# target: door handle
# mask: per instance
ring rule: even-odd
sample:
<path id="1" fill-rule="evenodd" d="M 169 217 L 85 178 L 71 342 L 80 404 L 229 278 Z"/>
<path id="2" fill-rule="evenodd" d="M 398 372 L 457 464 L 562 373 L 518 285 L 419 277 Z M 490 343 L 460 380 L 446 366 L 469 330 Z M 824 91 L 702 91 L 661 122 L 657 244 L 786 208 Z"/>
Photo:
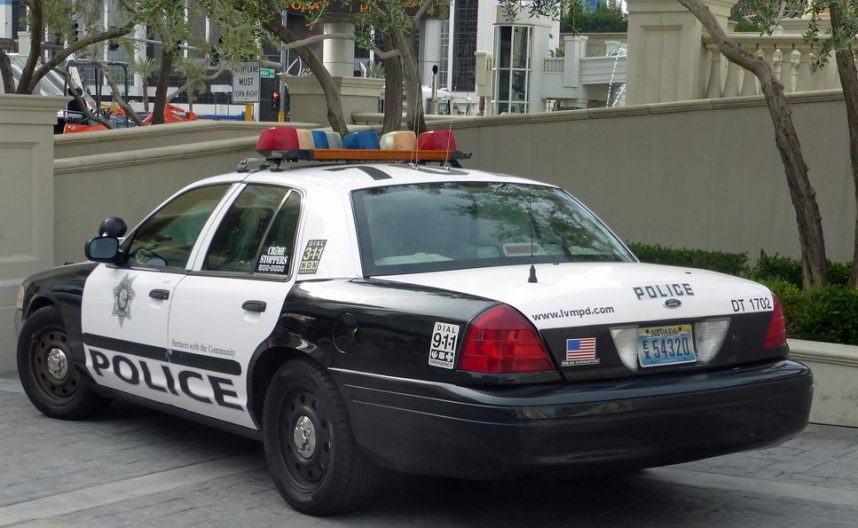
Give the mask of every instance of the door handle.
<path id="1" fill-rule="evenodd" d="M 169 291 L 164 289 L 154 289 L 149 292 L 150 298 L 158 300 L 165 300 L 169 299 Z"/>
<path id="2" fill-rule="evenodd" d="M 246 311 L 260 313 L 265 311 L 267 306 L 266 302 L 257 300 L 247 300 L 242 305 L 242 309 Z"/>

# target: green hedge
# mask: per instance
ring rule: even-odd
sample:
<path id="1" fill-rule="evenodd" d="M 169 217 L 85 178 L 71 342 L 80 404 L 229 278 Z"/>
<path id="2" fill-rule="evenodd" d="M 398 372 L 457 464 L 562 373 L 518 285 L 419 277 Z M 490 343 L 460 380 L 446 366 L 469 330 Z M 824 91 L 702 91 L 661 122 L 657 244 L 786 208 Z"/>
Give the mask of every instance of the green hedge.
<path id="1" fill-rule="evenodd" d="M 632 243 L 628 245 L 642 262 L 701 268 L 750 278 L 767 286 L 781 299 L 787 321 L 789 337 L 793 338 L 858 345 L 858 291 L 846 287 L 852 265 L 841 263 L 829 263 L 828 275 L 830 284 L 823 288 L 813 288 L 808 291 L 802 290 L 802 266 L 799 260 L 761 252 L 758 262 L 751 267 L 748 254 L 668 248 L 658 245 Z"/>

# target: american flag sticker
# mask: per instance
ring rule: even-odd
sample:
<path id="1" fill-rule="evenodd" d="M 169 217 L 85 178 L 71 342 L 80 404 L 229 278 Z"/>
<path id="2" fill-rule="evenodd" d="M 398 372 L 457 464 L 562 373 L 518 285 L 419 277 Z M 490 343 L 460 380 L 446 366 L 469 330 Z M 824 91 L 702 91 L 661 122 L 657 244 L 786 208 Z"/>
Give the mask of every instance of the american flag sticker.
<path id="1" fill-rule="evenodd" d="M 566 339 L 566 345 L 565 360 L 562 362 L 562 366 L 571 366 L 594 365 L 600 362 L 596 355 L 596 338 L 582 338 Z"/>

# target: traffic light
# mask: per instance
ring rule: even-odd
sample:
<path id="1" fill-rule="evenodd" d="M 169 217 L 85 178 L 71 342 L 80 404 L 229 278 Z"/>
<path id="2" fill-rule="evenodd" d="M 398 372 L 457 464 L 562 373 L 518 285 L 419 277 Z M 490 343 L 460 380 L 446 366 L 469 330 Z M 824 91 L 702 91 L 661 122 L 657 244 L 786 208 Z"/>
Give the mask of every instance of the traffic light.
<path id="1" fill-rule="evenodd" d="M 279 91 L 274 91 L 272 94 L 272 104 L 271 108 L 275 111 L 279 111 L 280 109 L 280 96 L 281 98 Z"/>
<path id="2" fill-rule="evenodd" d="M 79 24 L 78 22 L 74 22 L 73 27 L 72 41 L 75 42 L 79 39 Z"/>

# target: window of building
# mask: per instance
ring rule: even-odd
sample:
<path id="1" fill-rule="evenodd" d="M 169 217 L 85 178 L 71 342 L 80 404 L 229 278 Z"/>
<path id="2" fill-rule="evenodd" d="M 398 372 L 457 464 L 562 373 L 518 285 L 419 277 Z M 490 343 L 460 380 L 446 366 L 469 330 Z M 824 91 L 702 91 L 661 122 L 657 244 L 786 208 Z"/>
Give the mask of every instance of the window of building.
<path id="1" fill-rule="evenodd" d="M 478 13 L 478 0 L 456 0 L 454 8 L 454 42 L 452 80 L 451 87 L 453 91 L 462 91 L 469 92 L 475 90 L 475 59 L 477 35 Z"/>
<path id="2" fill-rule="evenodd" d="M 440 46 L 440 55 L 438 79 L 438 87 L 447 88 L 448 84 L 449 56 L 449 43 L 450 39 L 449 24 L 449 20 L 443 20 L 441 25 Z"/>
<path id="3" fill-rule="evenodd" d="M 495 32 L 493 105 L 495 114 L 510 113 L 527 113 L 529 109 L 529 86 L 530 70 L 531 28 L 527 26 L 506 25 L 496 27 Z"/>

